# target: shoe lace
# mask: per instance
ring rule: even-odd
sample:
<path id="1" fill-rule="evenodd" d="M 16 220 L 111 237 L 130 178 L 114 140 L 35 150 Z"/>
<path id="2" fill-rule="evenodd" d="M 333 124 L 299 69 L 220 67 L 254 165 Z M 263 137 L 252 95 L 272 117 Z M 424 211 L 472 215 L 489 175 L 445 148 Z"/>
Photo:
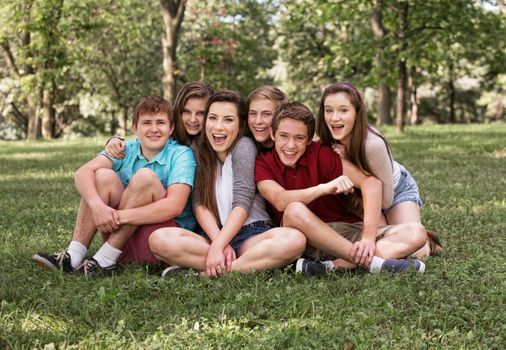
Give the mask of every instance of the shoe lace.
<path id="1" fill-rule="evenodd" d="M 64 260 L 67 253 L 64 251 L 57 253 L 56 258 L 57 261 L 59 266 L 63 266 L 63 260 Z"/>
<path id="2" fill-rule="evenodd" d="M 97 265 L 96 261 L 92 260 L 85 260 L 83 263 L 83 268 L 86 275 L 87 273 L 87 272 L 95 268 Z"/>

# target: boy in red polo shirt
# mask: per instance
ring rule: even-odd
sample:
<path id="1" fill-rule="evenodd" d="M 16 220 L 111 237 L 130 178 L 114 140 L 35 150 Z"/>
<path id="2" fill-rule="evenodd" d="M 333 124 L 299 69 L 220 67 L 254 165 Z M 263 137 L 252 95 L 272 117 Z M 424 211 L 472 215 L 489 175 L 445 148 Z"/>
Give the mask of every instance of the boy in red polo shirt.
<path id="1" fill-rule="evenodd" d="M 287 103 L 280 108 L 273 121 L 271 135 L 275 143 L 274 150 L 260 154 L 257 158 L 255 169 L 255 179 L 258 189 L 272 207 L 276 223 L 299 229 L 306 236 L 310 247 L 336 259 L 332 261 L 314 261 L 302 258 L 297 261 L 296 271 L 312 274 L 322 273 L 338 267 L 351 269 L 359 266 L 367 269 L 371 272 L 388 271 L 395 273 L 404 272 L 411 268 L 421 273 L 426 269 L 423 262 L 412 259 L 399 259 L 409 255 L 421 247 L 426 241 L 426 232 L 424 227 L 418 223 L 385 226 L 379 227 L 381 212 L 381 182 L 374 177 L 366 175 L 350 162 L 341 158 L 330 148 L 312 140 L 315 130 L 315 120 L 309 109 L 300 103 Z M 364 215 L 363 221 L 347 209 L 342 200 L 343 196 L 354 191 L 354 188 L 360 189 L 363 197 Z"/>

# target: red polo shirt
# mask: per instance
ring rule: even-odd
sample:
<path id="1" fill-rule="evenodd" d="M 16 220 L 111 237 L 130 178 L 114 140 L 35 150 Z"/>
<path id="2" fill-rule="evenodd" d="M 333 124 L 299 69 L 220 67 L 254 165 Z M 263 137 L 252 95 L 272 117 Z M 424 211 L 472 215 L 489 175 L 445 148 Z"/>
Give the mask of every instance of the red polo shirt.
<path id="1" fill-rule="evenodd" d="M 323 145 L 319 142 L 312 141 L 308 146 L 304 154 L 298 161 L 295 168 L 286 167 L 281 161 L 275 149 L 261 153 L 257 157 L 255 167 L 255 182 L 266 180 L 274 180 L 286 190 L 297 190 L 307 188 L 331 181 L 343 174 L 342 163 L 340 157 L 329 147 Z M 318 198 L 309 204 L 308 208 L 324 222 L 333 222 L 338 221 L 352 223 L 362 221 L 345 207 L 340 199 L 341 195 L 327 195 Z M 279 224 L 282 218 L 283 214 L 271 206 L 271 211 L 274 215 L 275 222 Z"/>

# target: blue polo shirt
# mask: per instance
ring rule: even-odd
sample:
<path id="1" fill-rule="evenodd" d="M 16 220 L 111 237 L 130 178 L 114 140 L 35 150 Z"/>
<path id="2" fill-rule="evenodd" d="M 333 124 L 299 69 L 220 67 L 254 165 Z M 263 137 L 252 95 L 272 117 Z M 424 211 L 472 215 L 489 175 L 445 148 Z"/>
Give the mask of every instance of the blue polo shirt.
<path id="1" fill-rule="evenodd" d="M 128 186 L 130 180 L 137 171 L 142 168 L 148 168 L 155 172 L 160 180 L 164 188 L 174 184 L 187 184 L 193 188 L 196 165 L 195 159 L 192 151 L 189 147 L 178 144 L 171 136 L 163 149 L 150 161 L 149 161 L 142 155 L 140 141 L 137 139 L 126 142 L 125 155 L 124 159 L 118 159 L 111 156 L 104 150 L 100 154 L 105 156 L 113 162 L 112 169 L 117 172 L 124 187 Z M 196 223 L 192 210 L 190 201 L 188 201 L 182 213 L 175 220 L 181 227 L 190 230 L 194 230 Z"/>

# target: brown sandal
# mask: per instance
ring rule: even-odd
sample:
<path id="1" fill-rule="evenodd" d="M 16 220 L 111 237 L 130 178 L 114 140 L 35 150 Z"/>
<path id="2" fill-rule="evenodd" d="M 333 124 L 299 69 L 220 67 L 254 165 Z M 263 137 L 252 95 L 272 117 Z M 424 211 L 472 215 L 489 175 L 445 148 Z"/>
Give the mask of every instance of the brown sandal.
<path id="1" fill-rule="evenodd" d="M 437 255 L 441 254 L 444 250 L 440 240 L 438 236 L 433 232 L 427 229 L 427 233 L 430 250 L 430 255 Z"/>

